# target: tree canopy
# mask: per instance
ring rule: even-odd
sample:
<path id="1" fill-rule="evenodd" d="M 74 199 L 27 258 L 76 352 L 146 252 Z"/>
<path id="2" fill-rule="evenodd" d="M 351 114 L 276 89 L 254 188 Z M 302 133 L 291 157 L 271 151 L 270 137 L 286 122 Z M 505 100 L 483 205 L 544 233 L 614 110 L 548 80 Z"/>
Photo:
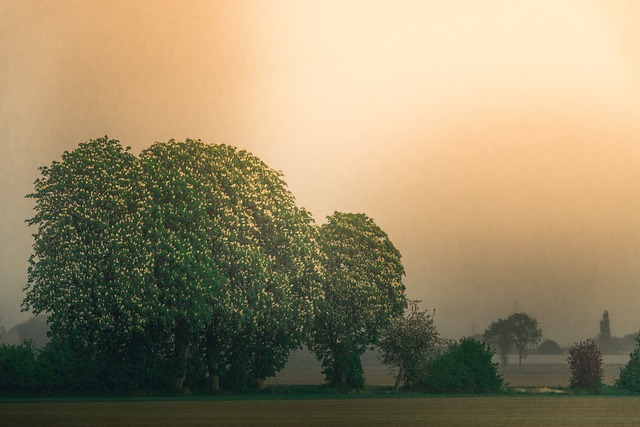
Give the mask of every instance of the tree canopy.
<path id="1" fill-rule="evenodd" d="M 359 386 L 363 381 L 360 357 L 368 347 L 377 343 L 381 332 L 389 323 L 391 318 L 400 314 L 406 306 L 405 289 L 402 280 L 404 273 L 400 254 L 383 230 L 370 218 L 364 214 L 334 212 L 319 229 L 319 243 L 323 268 L 321 282 L 325 296 L 316 313 L 311 349 L 323 363 L 324 372 L 330 384 Z"/>
<path id="2" fill-rule="evenodd" d="M 506 319 L 500 319 L 496 322 L 492 322 L 483 335 L 484 340 L 496 346 L 500 353 L 504 369 L 506 368 L 508 360 L 508 353 L 514 345 L 518 351 L 519 359 L 519 366 L 521 366 L 522 358 L 526 355 L 526 351 L 529 346 L 538 344 L 542 336 L 542 332 L 537 325 L 537 320 L 525 313 L 514 313 Z"/>
<path id="3" fill-rule="evenodd" d="M 36 215 L 28 222 L 37 229 L 23 309 L 48 313 L 54 337 L 75 339 L 82 347 L 108 354 L 138 354 L 145 360 L 152 349 L 174 369 L 177 389 L 183 386 L 189 360 L 205 364 L 210 376 L 231 375 L 242 377 L 231 381 L 242 385 L 252 378 L 259 381 L 281 370 L 291 349 L 299 347 L 310 330 L 317 300 L 323 295 L 317 279 L 320 269 L 316 230 L 310 213 L 297 206 L 279 173 L 248 152 L 225 145 L 210 145 L 195 141 L 156 143 L 137 157 L 114 140 L 104 138 L 79 145 L 77 149 L 63 154 L 61 161 L 40 169 L 42 174 L 30 196 L 36 200 Z"/>

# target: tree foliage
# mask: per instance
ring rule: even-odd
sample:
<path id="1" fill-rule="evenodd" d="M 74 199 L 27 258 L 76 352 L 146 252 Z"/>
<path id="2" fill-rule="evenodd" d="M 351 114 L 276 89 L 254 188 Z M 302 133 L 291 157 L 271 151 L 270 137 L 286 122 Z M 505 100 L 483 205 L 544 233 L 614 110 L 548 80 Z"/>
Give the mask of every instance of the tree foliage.
<path id="1" fill-rule="evenodd" d="M 592 340 L 587 340 L 573 345 L 569 350 L 568 363 L 569 361 L 570 383 L 571 388 L 595 391 L 602 385 L 603 377 L 603 363 L 602 354 L 596 343 Z"/>
<path id="2" fill-rule="evenodd" d="M 506 319 L 500 319 L 496 322 L 492 322 L 483 335 L 484 340 L 494 345 L 500 352 L 503 368 L 505 370 L 508 362 L 508 354 L 513 346 L 518 350 L 519 358 L 519 366 L 521 366 L 522 358 L 526 356 L 526 351 L 529 346 L 538 344 L 542 336 L 542 332 L 537 325 L 537 320 L 525 313 L 514 313 Z"/>
<path id="3" fill-rule="evenodd" d="M 323 363 L 323 370 L 330 385 L 348 385 L 356 387 L 363 385 L 362 369 L 360 358 L 367 348 L 378 342 L 381 331 L 389 324 L 390 319 L 402 313 L 406 306 L 405 289 L 401 279 L 404 273 L 400 254 L 384 232 L 367 215 L 335 212 L 319 229 L 319 241 L 322 254 L 323 275 L 321 279 L 324 297 L 316 313 L 311 349 Z"/>
<path id="4" fill-rule="evenodd" d="M 519 366 L 521 366 L 523 357 L 526 356 L 526 351 L 529 346 L 536 345 L 540 342 L 542 335 L 542 331 L 538 327 L 536 319 L 524 313 L 513 313 L 507 320 L 511 322 L 513 326 L 513 338 L 514 344 L 518 351 L 519 359 Z"/>
<path id="5" fill-rule="evenodd" d="M 97 352 L 116 356 L 123 347 L 127 347 L 138 333 L 143 333 L 157 306 L 156 294 L 149 285 L 153 257 L 148 232 L 147 215 L 151 200 L 142 176 L 142 170 L 136 158 L 116 141 L 103 138 L 78 145 L 78 149 L 62 154 L 62 161 L 54 161 L 51 166 L 40 168 L 42 176 L 36 181 L 34 193 L 27 196 L 36 200 L 35 215 L 28 223 L 39 228 L 34 235 L 33 253 L 29 261 L 28 280 L 23 308 L 36 314 L 47 313 L 52 334 L 68 341 L 88 359 L 97 360 Z"/>
<path id="6" fill-rule="evenodd" d="M 132 372 L 144 372 L 161 365 L 173 367 L 177 388 L 182 388 L 190 363 L 206 366 L 206 374 L 214 378 L 232 375 L 243 377 L 230 382 L 243 383 L 272 376 L 284 366 L 289 351 L 300 346 L 311 326 L 316 304 L 322 292 L 317 279 L 320 269 L 316 229 L 310 214 L 297 206 L 280 175 L 250 153 L 225 145 L 208 145 L 198 141 L 156 143 L 136 158 L 117 141 L 104 138 L 82 144 L 49 167 L 41 168 L 42 177 L 35 184 L 36 214 L 28 223 L 37 227 L 23 309 L 48 313 L 52 335 L 74 351 L 83 352 L 106 370 L 111 366 L 128 366 Z"/>
<path id="7" fill-rule="evenodd" d="M 513 345 L 513 325 L 508 319 L 499 319 L 498 321 L 492 322 L 484 333 L 483 336 L 484 341 L 490 343 L 493 348 L 497 348 L 500 353 L 503 371 L 505 370 L 508 363 L 508 354 Z"/>
<path id="8" fill-rule="evenodd" d="M 503 384 L 503 378 L 498 373 L 498 365 L 491 360 L 495 352 L 488 345 L 472 338 L 463 338 L 459 341 L 452 343 L 447 350 L 428 363 L 426 371 L 419 384 L 422 390 L 432 393 L 488 393 L 501 391 Z"/>
<path id="9" fill-rule="evenodd" d="M 640 335 L 635 337 L 636 347 L 629 355 L 630 358 L 626 365 L 620 369 L 619 377 L 615 383 L 616 387 L 638 393 L 640 392 Z"/>
<path id="10" fill-rule="evenodd" d="M 552 340 L 545 340 L 538 346 L 537 353 L 545 355 L 559 355 L 563 353 L 563 350 L 557 342 Z"/>
<path id="11" fill-rule="evenodd" d="M 429 360 L 434 357 L 443 342 L 439 335 L 432 315 L 425 311 L 419 311 L 419 301 L 409 301 L 409 306 L 404 315 L 392 318 L 388 327 L 383 330 L 378 347 L 380 351 L 381 361 L 393 369 L 397 369 L 395 389 L 397 392 L 402 382 L 408 386 L 415 385 L 424 371 Z"/>

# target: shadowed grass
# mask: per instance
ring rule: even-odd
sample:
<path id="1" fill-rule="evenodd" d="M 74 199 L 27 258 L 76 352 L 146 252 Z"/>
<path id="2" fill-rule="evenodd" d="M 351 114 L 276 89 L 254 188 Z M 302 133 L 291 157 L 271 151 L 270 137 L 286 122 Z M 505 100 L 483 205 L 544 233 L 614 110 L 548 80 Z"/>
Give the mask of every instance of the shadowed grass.
<path id="1" fill-rule="evenodd" d="M 424 397 L 410 397 L 398 399 L 378 399 L 366 398 L 352 399 L 210 400 L 121 401 L 67 402 L 16 402 L 0 404 L 0 413 L 3 426 L 171 426 L 194 425 L 251 426 L 329 426 L 334 425 L 367 426 L 425 425 L 434 426 L 529 426 L 550 425 L 561 426 L 640 425 L 640 398 L 636 397 L 502 395 L 498 396 Z"/>

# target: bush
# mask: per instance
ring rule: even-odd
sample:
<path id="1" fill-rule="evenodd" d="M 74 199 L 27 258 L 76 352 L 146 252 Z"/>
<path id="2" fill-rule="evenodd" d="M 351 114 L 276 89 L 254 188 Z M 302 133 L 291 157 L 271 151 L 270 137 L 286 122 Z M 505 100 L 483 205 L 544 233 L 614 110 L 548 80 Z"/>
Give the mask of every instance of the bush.
<path id="1" fill-rule="evenodd" d="M 559 355 L 563 353 L 562 348 L 558 344 L 558 343 L 552 340 L 545 340 L 539 345 L 537 349 L 537 353 L 543 355 Z"/>
<path id="2" fill-rule="evenodd" d="M 36 351 L 31 341 L 26 341 L 20 345 L 10 345 L 4 344 L 0 345 L 0 393 L 5 394 L 28 394 L 38 387 L 37 383 L 38 379 L 36 359 Z"/>
<path id="3" fill-rule="evenodd" d="M 592 340 L 587 340 L 574 345 L 569 350 L 569 357 L 568 357 L 570 376 L 570 387 L 575 390 L 579 389 L 584 390 L 595 391 L 601 387 L 603 379 L 603 366 L 602 354 L 596 343 Z"/>
<path id="4" fill-rule="evenodd" d="M 640 336 L 635 337 L 636 346 L 634 350 L 630 355 L 630 359 L 624 367 L 620 369 L 620 374 L 618 380 L 616 380 L 615 385 L 618 388 L 640 393 Z"/>
<path id="5" fill-rule="evenodd" d="M 427 366 L 427 371 L 419 385 L 420 390 L 432 393 L 487 393 L 500 391 L 503 386 L 503 378 L 498 373 L 498 364 L 492 361 L 494 352 L 484 343 L 472 338 L 462 338 L 461 340 L 450 345 L 447 351 L 435 357 Z"/>

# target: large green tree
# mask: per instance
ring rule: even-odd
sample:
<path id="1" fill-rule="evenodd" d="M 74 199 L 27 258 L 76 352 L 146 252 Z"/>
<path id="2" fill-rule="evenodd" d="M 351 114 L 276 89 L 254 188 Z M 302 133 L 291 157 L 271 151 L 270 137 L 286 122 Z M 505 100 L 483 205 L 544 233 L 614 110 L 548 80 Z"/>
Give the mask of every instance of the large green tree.
<path id="1" fill-rule="evenodd" d="M 100 361 L 106 372 L 125 358 L 134 372 L 141 372 L 141 362 L 158 367 L 158 360 L 172 368 L 177 389 L 183 388 L 190 360 L 205 363 L 215 388 L 221 374 L 246 384 L 251 378 L 257 385 L 283 367 L 291 349 L 299 347 L 310 329 L 317 300 L 322 292 L 317 277 L 321 269 L 315 228 L 310 214 L 297 206 L 280 174 L 249 153 L 226 145 L 208 145 L 198 141 L 155 143 L 137 158 L 115 141 L 105 138 L 86 143 L 63 155 L 62 160 L 44 168 L 31 197 L 36 200 L 36 215 L 28 222 L 37 227 L 24 309 L 48 313 L 54 338 L 75 343 L 75 350 L 88 354 L 99 352 L 107 358 Z"/>
<path id="2" fill-rule="evenodd" d="M 406 306 L 405 289 L 402 280 L 404 273 L 400 254 L 383 230 L 370 218 L 364 214 L 334 212 L 319 229 L 319 238 L 323 267 L 322 282 L 324 297 L 316 315 L 311 349 L 323 363 L 323 371 L 329 384 L 338 385 L 361 386 L 364 382 L 360 358 L 367 348 L 377 343 L 381 332 L 390 322 L 392 318 L 401 314 Z"/>
<path id="3" fill-rule="evenodd" d="M 88 359 L 104 356 L 117 359 L 126 354 L 140 334 L 144 334 L 150 317 L 158 305 L 157 295 L 153 290 L 149 278 L 154 265 L 149 234 L 148 214 L 152 199 L 142 177 L 143 171 L 135 156 L 117 142 L 106 137 L 78 145 L 75 150 L 63 153 L 61 161 L 54 161 L 50 166 L 40 168 L 41 176 L 35 183 L 35 191 L 27 197 L 35 199 L 35 215 L 27 223 L 38 228 L 34 235 L 33 253 L 29 261 L 28 280 L 22 309 L 47 314 L 52 334 L 69 342 Z"/>
<path id="4" fill-rule="evenodd" d="M 177 271 L 201 272 L 204 283 L 211 283 L 213 287 L 194 286 L 193 279 L 180 275 L 183 288 L 193 292 L 200 316 L 193 317 L 194 308 L 183 307 L 184 319 L 193 319 L 184 336 L 190 338 L 196 329 L 201 331 L 199 347 L 206 361 L 213 388 L 218 388 L 220 376 L 226 374 L 233 386 L 243 386 L 249 381 L 258 385 L 284 367 L 290 351 L 300 345 L 311 323 L 314 306 L 321 290 L 316 279 L 319 257 L 312 218 L 308 212 L 298 207 L 279 173 L 248 152 L 225 145 L 210 145 L 188 139 L 185 143 L 172 141 L 156 144 L 141 154 L 154 188 L 161 188 L 156 204 L 161 211 L 157 243 L 169 253 L 175 246 L 171 237 L 177 233 L 177 241 L 182 241 L 186 230 L 199 246 L 187 245 L 187 253 L 197 256 L 184 266 L 178 265 Z M 182 301 L 183 294 L 175 295 L 176 286 L 167 286 L 169 301 Z M 189 343 L 185 341 L 181 354 L 185 356 Z M 174 203 L 174 207 L 162 208 L 166 203 Z M 177 269 L 170 266 L 167 270 L 172 274 Z"/>
<path id="5" fill-rule="evenodd" d="M 214 248 L 211 230 L 214 226 L 210 213 L 210 204 L 207 199 L 210 190 L 203 182 L 196 168 L 201 152 L 195 144 L 181 144 L 172 142 L 155 144 L 140 155 L 141 163 L 145 172 L 145 179 L 153 201 L 150 211 L 151 229 L 150 235 L 153 246 L 153 267 L 152 274 L 158 305 L 152 322 L 160 326 L 156 331 L 169 332 L 169 340 L 173 347 L 172 364 L 175 368 L 175 384 L 177 389 L 182 390 L 187 371 L 189 351 L 195 334 L 204 327 L 212 317 L 212 311 L 217 295 L 221 292 L 222 278 L 214 262 Z"/>

